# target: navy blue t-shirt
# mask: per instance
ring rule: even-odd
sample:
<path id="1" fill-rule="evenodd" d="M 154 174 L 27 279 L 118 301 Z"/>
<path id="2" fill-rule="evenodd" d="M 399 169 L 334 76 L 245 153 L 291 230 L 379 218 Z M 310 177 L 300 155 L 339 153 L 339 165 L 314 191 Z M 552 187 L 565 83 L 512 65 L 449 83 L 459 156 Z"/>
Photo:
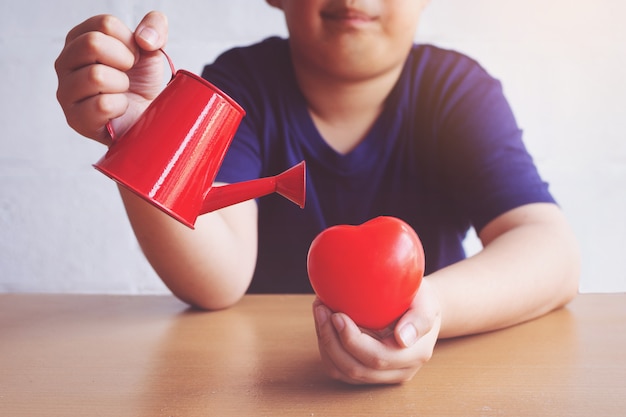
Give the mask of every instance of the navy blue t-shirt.
<path id="1" fill-rule="evenodd" d="M 415 229 L 424 245 L 427 274 L 465 258 L 462 241 L 471 226 L 479 230 L 498 215 L 523 204 L 554 201 L 522 142 L 522 135 L 499 82 L 493 78 L 475 61 L 459 53 L 427 45 L 415 45 L 411 51 L 398 82 L 386 100 L 385 108 L 363 141 L 347 155 L 339 154 L 324 141 L 309 115 L 306 102 L 297 84 L 290 59 L 288 39 L 271 38 L 252 46 L 232 49 L 204 68 L 203 76 L 235 99 L 247 111 L 217 177 L 218 181 L 232 183 L 278 174 L 305 159 L 307 164 L 306 205 L 304 209 L 275 194 L 259 198 L 259 252 L 255 274 L 248 292 L 259 293 L 291 293 L 312 292 L 305 269 L 309 244 L 319 232 L 335 224 L 359 224 L 381 215 L 400 217 Z"/>

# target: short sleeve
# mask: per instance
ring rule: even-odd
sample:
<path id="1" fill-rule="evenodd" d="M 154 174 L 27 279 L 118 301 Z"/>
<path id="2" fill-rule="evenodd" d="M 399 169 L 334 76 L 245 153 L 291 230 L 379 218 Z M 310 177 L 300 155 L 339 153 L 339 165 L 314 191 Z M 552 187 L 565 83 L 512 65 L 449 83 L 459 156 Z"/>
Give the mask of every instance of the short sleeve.
<path id="1" fill-rule="evenodd" d="M 448 82 L 449 90 L 441 96 L 446 99 L 440 102 L 439 120 L 440 124 L 438 147 L 441 179 L 450 199 L 468 214 L 471 224 L 480 231 L 488 222 L 507 211 L 525 204 L 540 202 L 555 202 L 548 189 L 548 185 L 540 176 L 537 168 L 522 139 L 522 131 L 519 127 L 499 81 L 491 77 L 485 70 L 472 60 L 465 58 L 466 62 L 460 67 L 465 69 L 456 75 L 453 82 Z"/>

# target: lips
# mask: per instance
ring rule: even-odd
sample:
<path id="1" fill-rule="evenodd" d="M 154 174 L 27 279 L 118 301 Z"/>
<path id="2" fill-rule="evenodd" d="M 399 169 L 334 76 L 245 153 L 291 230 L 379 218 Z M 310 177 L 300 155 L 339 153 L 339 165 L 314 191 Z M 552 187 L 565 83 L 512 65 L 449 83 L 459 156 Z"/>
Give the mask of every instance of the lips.
<path id="1" fill-rule="evenodd" d="M 323 19 L 338 21 L 359 21 L 366 22 L 376 20 L 376 17 L 357 9 L 345 8 L 336 8 L 338 9 L 333 9 L 322 11 L 321 15 Z"/>

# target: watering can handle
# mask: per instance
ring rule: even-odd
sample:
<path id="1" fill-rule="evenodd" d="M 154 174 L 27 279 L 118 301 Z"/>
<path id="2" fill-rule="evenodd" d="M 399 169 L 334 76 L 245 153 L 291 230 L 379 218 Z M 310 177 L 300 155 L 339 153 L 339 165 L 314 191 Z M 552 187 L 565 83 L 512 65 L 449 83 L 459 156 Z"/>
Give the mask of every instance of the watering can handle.
<path id="1" fill-rule="evenodd" d="M 167 61 L 171 71 L 171 76 L 170 81 L 175 77 L 176 71 L 175 67 L 173 63 L 173 62 L 169 56 L 164 50 L 165 49 L 160 48 L 159 50 L 165 57 Z M 117 136 L 112 125 L 111 120 L 109 120 L 106 124 L 106 128 L 113 142 L 116 140 Z"/>

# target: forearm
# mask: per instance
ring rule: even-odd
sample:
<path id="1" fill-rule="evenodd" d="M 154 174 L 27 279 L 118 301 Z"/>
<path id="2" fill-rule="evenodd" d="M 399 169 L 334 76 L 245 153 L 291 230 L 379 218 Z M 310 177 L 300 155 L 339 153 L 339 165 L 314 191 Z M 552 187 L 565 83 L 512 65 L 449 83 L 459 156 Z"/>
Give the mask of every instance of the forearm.
<path id="1" fill-rule="evenodd" d="M 228 307 L 237 301 L 245 292 L 250 282 L 256 261 L 256 205 L 252 200 L 201 216 L 197 220 L 195 230 L 190 229 L 120 186 L 120 192 L 135 234 L 146 257 L 154 269 L 163 281 L 177 297 L 190 304 L 204 309 L 216 309 Z"/>
<path id="2" fill-rule="evenodd" d="M 569 302 L 578 292 L 579 260 L 577 245 L 569 227 L 556 207 L 540 207 L 546 214 L 541 221 L 530 221 L 511 228 L 502 234 L 487 230 L 484 235 L 485 249 L 475 256 L 439 271 L 428 277 L 439 295 L 442 306 L 442 318 L 441 337 L 451 337 L 499 329 L 538 317 Z"/>

